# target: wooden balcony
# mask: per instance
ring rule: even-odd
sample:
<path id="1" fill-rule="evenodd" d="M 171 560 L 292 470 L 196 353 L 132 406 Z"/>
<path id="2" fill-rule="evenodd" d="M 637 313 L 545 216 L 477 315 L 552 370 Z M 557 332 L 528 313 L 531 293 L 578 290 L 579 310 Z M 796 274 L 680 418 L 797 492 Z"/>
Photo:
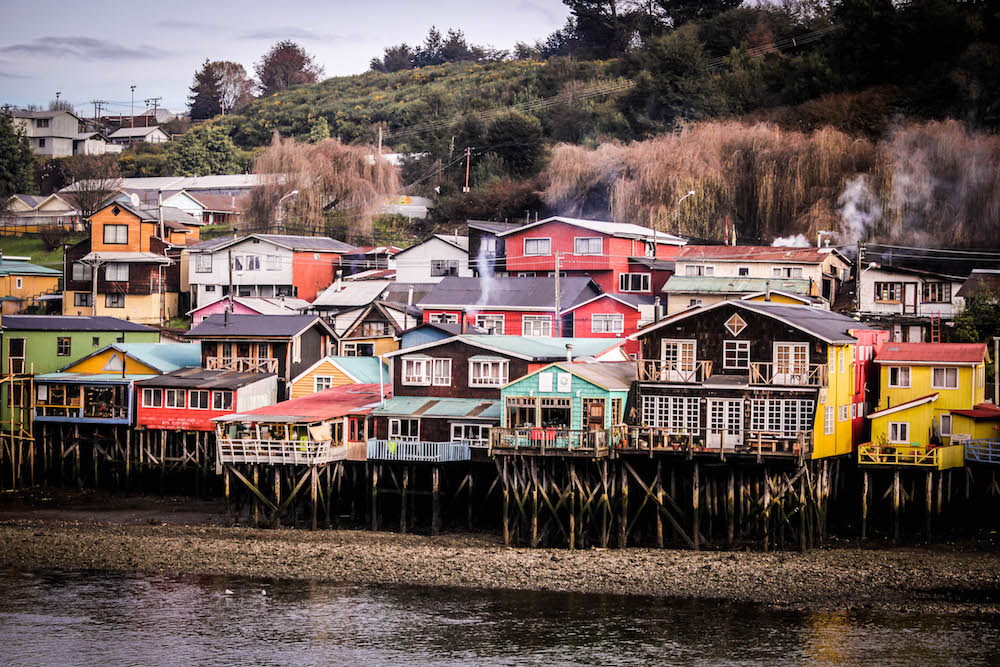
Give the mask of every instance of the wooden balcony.
<path id="1" fill-rule="evenodd" d="M 825 387 L 828 383 L 827 364 L 813 364 L 803 368 L 797 368 L 793 365 L 768 362 L 756 362 L 750 364 L 750 385 L 788 386 Z"/>
<path id="2" fill-rule="evenodd" d="M 692 383 L 705 382 L 712 374 L 713 362 L 708 360 L 683 363 L 676 361 L 650 360 L 642 359 L 637 362 L 640 381 Z"/>
<path id="3" fill-rule="evenodd" d="M 41 402 L 35 402 L 34 407 L 34 419 L 40 421 L 54 421 L 100 423 L 129 423 L 131 418 L 128 406 L 99 403 L 89 403 L 82 406 L 77 403 L 67 405 Z"/>
<path id="4" fill-rule="evenodd" d="M 348 446 L 332 441 L 255 439 L 257 438 L 235 439 L 222 437 L 217 439 L 220 464 L 235 463 L 278 465 L 318 465 L 347 459 Z"/>
<path id="5" fill-rule="evenodd" d="M 613 445 L 618 445 L 626 437 L 626 426 L 617 426 L 610 429 L 592 430 L 580 430 L 538 427 L 513 429 L 496 427 L 490 429 L 490 453 L 502 454 L 507 453 L 529 454 L 543 456 L 578 456 L 601 457 L 609 455 Z"/>
<path id="6" fill-rule="evenodd" d="M 1000 465 L 1000 441 L 992 440 L 976 439 L 978 440 L 968 440 L 965 444 L 965 456 L 966 460 L 980 463 L 996 464 Z"/>
<path id="7" fill-rule="evenodd" d="M 622 452 L 677 453 L 692 456 L 713 455 L 723 459 L 726 455 L 751 455 L 759 459 L 773 457 L 795 457 L 811 455 L 813 442 L 813 430 L 789 433 L 743 430 L 739 431 L 699 429 L 675 429 L 656 427 L 630 426 L 626 435 L 616 446 L 616 450 Z"/>
<path id="8" fill-rule="evenodd" d="M 206 357 L 206 370 L 217 370 L 266 373 L 278 373 L 278 360 L 271 358 L 220 357 Z"/>
<path id="9" fill-rule="evenodd" d="M 460 442 L 437 442 L 395 439 L 369 439 L 367 447 L 367 460 L 439 463 L 461 461 L 465 461 L 471 459 L 471 451 L 469 446 Z"/>
<path id="10" fill-rule="evenodd" d="M 913 445 L 882 445 L 867 443 L 859 446 L 858 451 L 858 464 L 864 466 L 901 467 L 934 470 L 943 470 L 951 468 L 963 467 L 965 458 L 965 446 L 958 444 L 945 447 Z"/>

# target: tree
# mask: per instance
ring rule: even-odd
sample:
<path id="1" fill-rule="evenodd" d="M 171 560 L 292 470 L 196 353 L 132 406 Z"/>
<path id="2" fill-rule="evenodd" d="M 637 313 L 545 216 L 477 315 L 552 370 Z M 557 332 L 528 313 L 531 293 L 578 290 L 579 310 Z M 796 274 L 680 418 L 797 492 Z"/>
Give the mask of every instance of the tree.
<path id="1" fill-rule="evenodd" d="M 677 28 L 691 21 L 704 21 L 724 12 L 742 5 L 742 0 L 656 0 L 664 15 L 669 18 L 672 27 Z"/>
<path id="2" fill-rule="evenodd" d="M 265 96 L 287 89 L 292 86 L 307 83 L 315 83 L 323 72 L 323 68 L 316 63 L 313 56 L 309 54 L 300 46 L 288 39 L 277 43 L 269 50 L 255 66 L 261 94 Z"/>
<path id="3" fill-rule="evenodd" d="M 115 155 L 79 155 L 65 158 L 66 169 L 74 185 L 72 197 L 81 217 L 89 227 L 89 218 L 101 208 L 105 202 L 119 192 L 122 184 L 121 172 Z"/>
<path id="4" fill-rule="evenodd" d="M 169 145 L 167 161 L 171 172 L 177 176 L 198 176 L 214 174 L 231 174 L 240 172 L 238 151 L 228 134 L 213 124 L 205 124 L 186 133 L 177 141 Z"/>
<path id="5" fill-rule="evenodd" d="M 0 214 L 6 209 L 10 195 L 28 193 L 34 190 L 35 159 L 28 138 L 20 128 L 15 125 L 11 115 L 7 113 L 0 113 Z"/>
<path id="6" fill-rule="evenodd" d="M 359 236 L 369 237 L 372 231 L 371 216 L 385 204 L 386 198 L 398 192 L 399 185 L 397 168 L 380 156 L 373 158 L 370 147 L 345 145 L 334 139 L 326 139 L 316 144 L 301 143 L 275 135 L 271 145 L 254 162 L 253 173 L 261 175 L 261 184 L 253 188 L 245 218 L 249 229 L 256 231 L 275 229 L 297 233 L 325 232 L 334 222 L 350 222 L 348 227 Z M 297 190 L 296 196 L 285 198 L 289 193 Z"/>
<path id="7" fill-rule="evenodd" d="M 52 111 L 68 111 L 73 112 L 74 108 L 72 104 L 65 100 L 53 99 L 48 104 L 47 110 Z"/>
<path id="8" fill-rule="evenodd" d="M 314 144 L 326 139 L 330 138 L 329 124 L 325 117 L 320 117 L 311 127 L 309 134 L 307 138 L 308 142 Z"/>
<path id="9" fill-rule="evenodd" d="M 194 82 L 190 89 L 191 93 L 189 97 L 189 113 L 192 119 L 197 120 L 211 118 L 222 113 L 222 77 L 218 67 L 206 59 L 202 67 L 195 75 Z"/>
<path id="10" fill-rule="evenodd" d="M 398 45 L 385 48 L 383 58 L 373 58 L 370 65 L 371 69 L 378 72 L 389 73 L 406 70 L 413 68 L 413 60 L 414 54 L 410 46 L 404 43 Z"/>
<path id="11" fill-rule="evenodd" d="M 516 111 L 512 111 L 501 115 L 492 120 L 487 129 L 487 137 L 490 151 L 502 159 L 511 176 L 529 176 L 538 172 L 544 152 L 542 127 L 538 118 Z"/>
<path id="12" fill-rule="evenodd" d="M 219 90 L 222 107 L 222 113 L 240 113 L 253 101 L 254 83 L 248 76 L 244 67 L 240 64 L 229 61 L 216 61 L 211 64 L 219 74 Z"/>

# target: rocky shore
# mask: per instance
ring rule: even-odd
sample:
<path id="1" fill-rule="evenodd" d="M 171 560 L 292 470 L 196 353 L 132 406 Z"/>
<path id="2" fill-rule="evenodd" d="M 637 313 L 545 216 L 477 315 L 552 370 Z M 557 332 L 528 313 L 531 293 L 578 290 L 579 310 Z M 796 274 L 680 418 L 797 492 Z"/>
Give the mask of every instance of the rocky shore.
<path id="1" fill-rule="evenodd" d="M 8 504 L 0 508 L 0 569 L 71 569 L 237 575 L 258 578 L 302 578 L 357 583 L 553 591 L 729 601 L 800 611 L 878 611 L 1000 614 L 1000 554 L 993 544 L 934 545 L 927 547 L 832 545 L 806 553 L 704 552 L 647 549 L 603 550 L 506 549 L 493 535 L 446 535 L 435 537 L 347 530 L 259 530 L 211 525 L 217 518 L 206 513 L 203 523 L 193 525 L 169 520 L 161 506 L 155 518 L 140 510 L 108 509 L 113 519 L 81 511 L 71 522 Z"/>

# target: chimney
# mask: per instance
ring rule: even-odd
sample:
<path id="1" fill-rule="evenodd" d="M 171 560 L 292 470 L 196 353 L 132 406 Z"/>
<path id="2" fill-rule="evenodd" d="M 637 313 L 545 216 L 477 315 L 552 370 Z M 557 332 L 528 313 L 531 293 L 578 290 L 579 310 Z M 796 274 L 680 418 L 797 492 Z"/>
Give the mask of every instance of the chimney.
<path id="1" fill-rule="evenodd" d="M 463 310 L 460 314 L 461 327 L 460 330 L 461 334 L 466 334 L 467 330 L 467 315 Z"/>
<path id="2" fill-rule="evenodd" d="M 408 307 L 413 305 L 413 299 L 414 289 L 412 284 L 411 284 L 408 289 L 407 303 Z"/>
<path id="3" fill-rule="evenodd" d="M 231 312 L 229 308 L 227 307 L 224 312 L 224 326 L 229 328 L 230 324 L 230 318 Z"/>
<path id="4" fill-rule="evenodd" d="M 566 349 L 566 361 L 572 364 L 573 360 L 573 354 L 572 352 L 573 348 L 573 344 L 568 343 L 565 345 Z"/>
<path id="5" fill-rule="evenodd" d="M 660 297 L 656 296 L 654 300 L 653 322 L 657 322 L 663 319 L 663 310 Z"/>
<path id="6" fill-rule="evenodd" d="M 770 302 L 771 300 L 770 281 L 766 281 L 765 286 L 765 300 L 766 302 Z"/>

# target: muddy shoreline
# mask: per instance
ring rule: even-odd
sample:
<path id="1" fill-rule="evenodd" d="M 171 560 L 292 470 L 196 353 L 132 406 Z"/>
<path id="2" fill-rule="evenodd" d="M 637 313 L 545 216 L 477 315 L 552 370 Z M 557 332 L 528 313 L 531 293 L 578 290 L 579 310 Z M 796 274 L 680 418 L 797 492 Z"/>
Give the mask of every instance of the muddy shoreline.
<path id="1" fill-rule="evenodd" d="M 491 534 L 448 534 L 435 537 L 354 530 L 255 529 L 221 526 L 215 503 L 165 499 L 110 500 L 101 497 L 77 498 L 70 506 L 50 507 L 31 498 L 8 497 L 0 501 L 0 569 L 29 570 L 50 569 L 213 574 L 282 579 L 314 579 L 349 583 L 571 592 L 723 601 L 796 611 L 884 611 L 914 613 L 1000 614 L 1000 549 L 995 541 L 924 546 L 856 545 L 835 542 L 807 553 L 701 552 L 633 548 L 622 550 L 509 549 Z"/>

